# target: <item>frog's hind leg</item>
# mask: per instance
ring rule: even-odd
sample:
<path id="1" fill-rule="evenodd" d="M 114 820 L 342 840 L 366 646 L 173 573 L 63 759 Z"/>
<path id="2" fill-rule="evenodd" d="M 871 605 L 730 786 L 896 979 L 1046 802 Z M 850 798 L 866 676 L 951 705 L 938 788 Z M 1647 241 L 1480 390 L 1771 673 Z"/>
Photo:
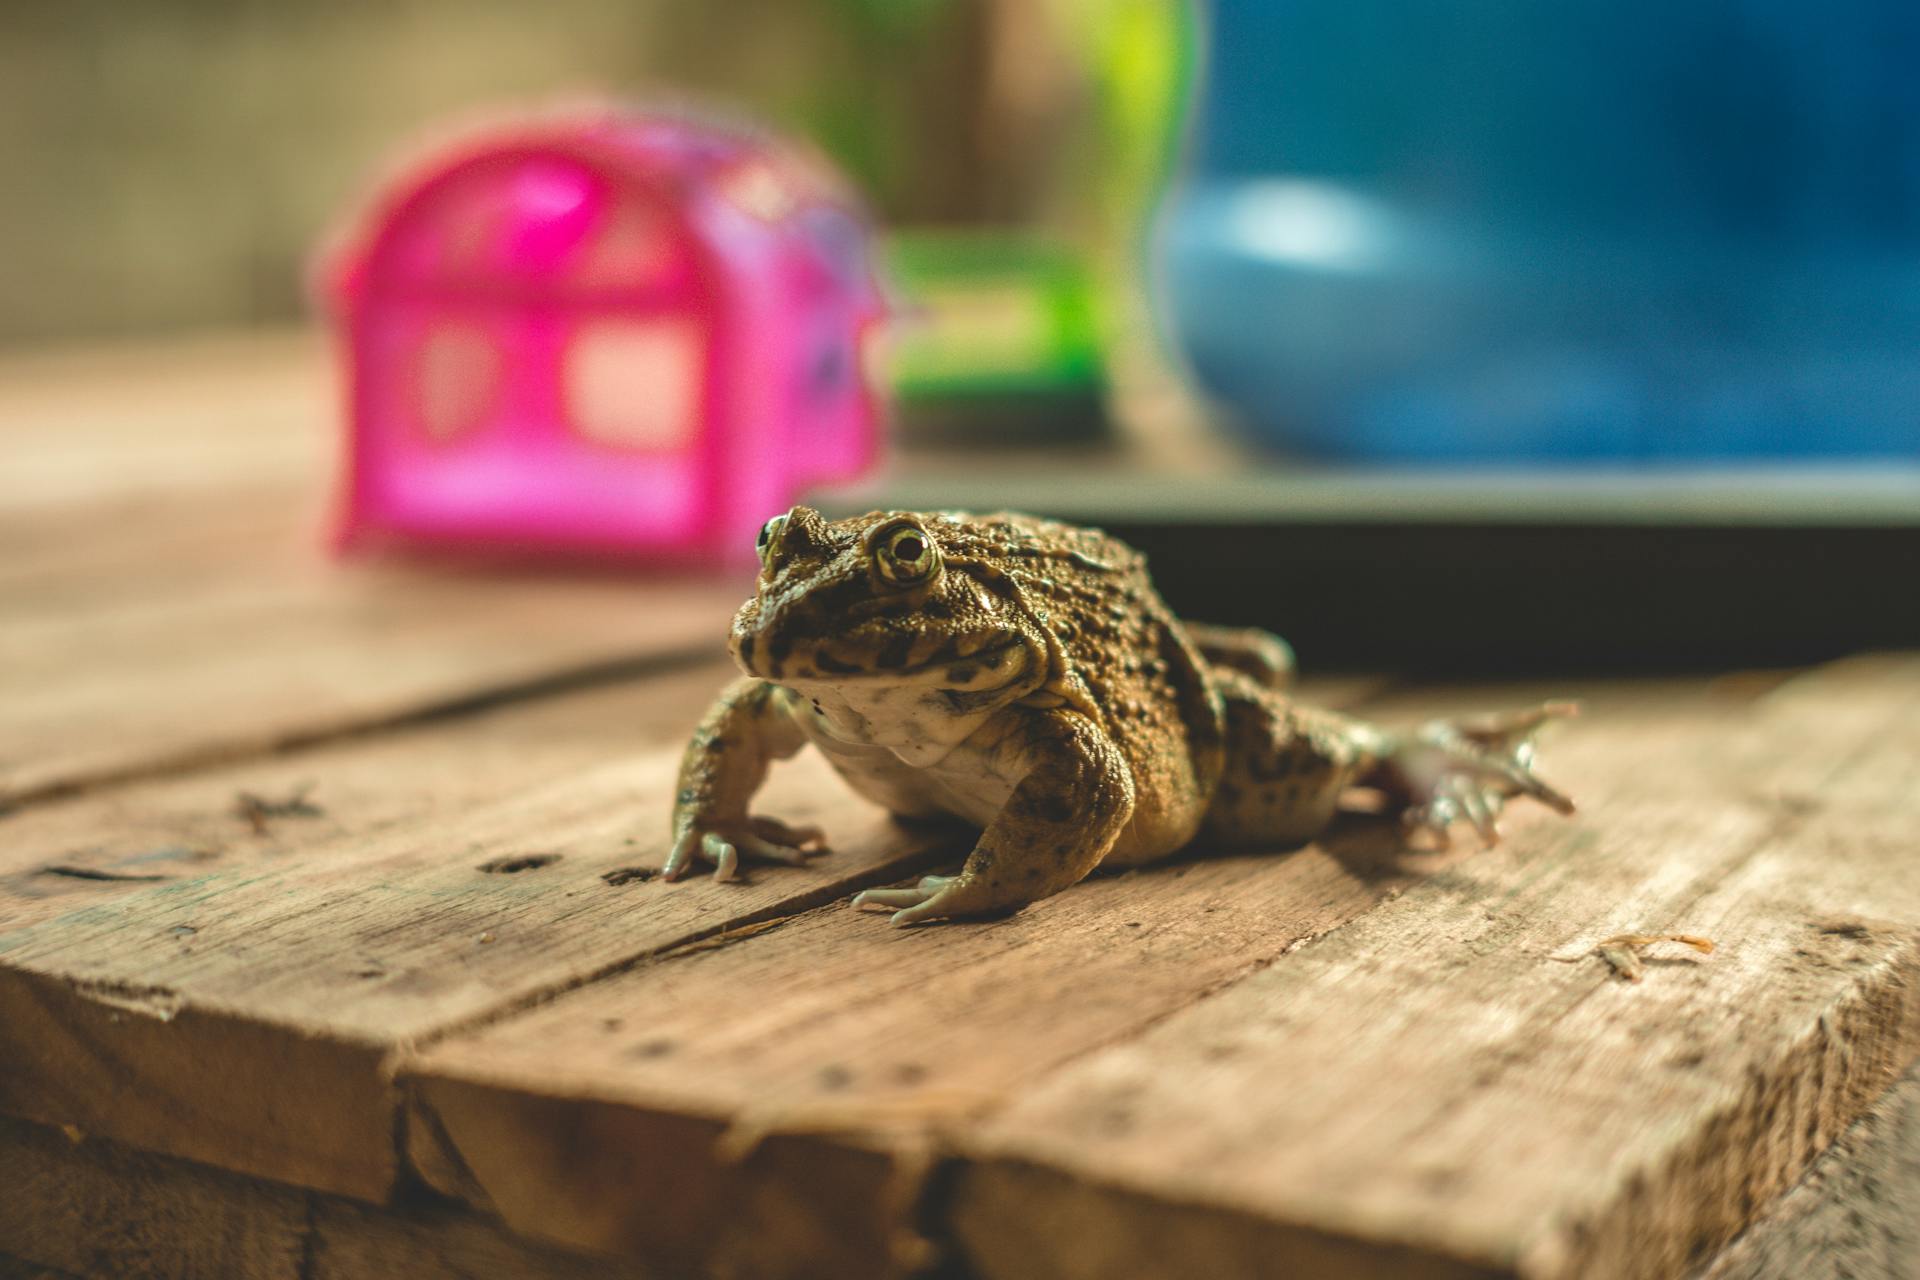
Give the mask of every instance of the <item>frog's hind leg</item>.
<path id="1" fill-rule="evenodd" d="M 1261 687 L 1274 690 L 1283 690 L 1291 686 L 1295 669 L 1294 655 L 1290 646 L 1277 635 L 1259 628 L 1232 628 L 1182 620 L 1180 626 L 1208 666 L 1224 672 L 1236 672 L 1248 677 Z"/>
<path id="2" fill-rule="evenodd" d="M 1360 784 L 1381 790 L 1409 829 L 1426 828 L 1444 844 L 1452 824 L 1468 822 L 1488 846 L 1499 840 L 1497 821 L 1508 801 L 1525 796 L 1563 814 L 1573 812 L 1573 802 L 1534 773 L 1536 732 L 1550 721 L 1575 713 L 1572 703 L 1556 702 L 1494 716 L 1432 722 L 1409 734 L 1398 734 L 1333 713 L 1303 707 L 1235 672 L 1217 674 L 1225 706 L 1228 760 L 1201 832 L 1214 845 L 1292 845 L 1312 839 L 1330 823 L 1346 788 Z"/>
<path id="3" fill-rule="evenodd" d="M 1342 792 L 1372 770 L 1390 744 L 1377 729 L 1330 713 L 1298 706 L 1281 694 L 1237 672 L 1220 672 L 1217 679 L 1224 699 L 1227 745 L 1226 767 L 1203 824 L 1201 840 L 1216 846 L 1290 846 L 1310 841 L 1330 824 Z"/>

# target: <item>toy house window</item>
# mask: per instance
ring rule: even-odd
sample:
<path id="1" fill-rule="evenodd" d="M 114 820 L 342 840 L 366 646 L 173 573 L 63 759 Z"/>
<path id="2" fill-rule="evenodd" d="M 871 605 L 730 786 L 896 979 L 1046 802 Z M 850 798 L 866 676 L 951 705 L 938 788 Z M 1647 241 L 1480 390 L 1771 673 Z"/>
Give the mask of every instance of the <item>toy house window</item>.
<path id="1" fill-rule="evenodd" d="M 415 419 L 428 437 L 441 442 L 451 441 L 480 425 L 491 415 L 501 393 L 505 364 L 498 345 L 484 328 L 472 323 L 442 322 L 430 329 L 417 349 L 409 382 Z"/>
<path id="2" fill-rule="evenodd" d="M 584 438 L 609 446 L 638 451 L 671 451 L 689 446 L 698 431 L 706 344 L 697 321 L 683 315 L 597 320 L 584 325 L 568 345 L 564 370 L 565 411 L 574 430 Z"/>
<path id="3" fill-rule="evenodd" d="M 572 284 L 584 288 L 626 288 L 667 278 L 677 261 L 678 245 L 669 221 L 657 210 L 641 201 L 623 200 L 613 206 L 572 273 Z"/>

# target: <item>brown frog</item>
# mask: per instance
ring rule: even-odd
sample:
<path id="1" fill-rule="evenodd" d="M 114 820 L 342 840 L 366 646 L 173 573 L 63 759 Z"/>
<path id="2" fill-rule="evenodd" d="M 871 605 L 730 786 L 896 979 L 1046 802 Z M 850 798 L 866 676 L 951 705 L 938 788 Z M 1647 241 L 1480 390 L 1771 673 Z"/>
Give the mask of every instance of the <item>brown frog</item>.
<path id="1" fill-rule="evenodd" d="M 925 877 L 915 887 L 865 890 L 853 904 L 893 909 L 894 924 L 1005 912 L 1068 888 L 1099 866 L 1134 866 L 1164 858 L 1199 838 L 1210 846 L 1291 846 L 1315 837 L 1331 820 L 1343 790 L 1361 784 L 1385 791 L 1408 825 L 1440 832 L 1464 820 L 1491 844 L 1504 802 L 1524 794 L 1566 813 L 1573 804 L 1532 772 L 1534 731 L 1572 706 L 1558 703 L 1476 721 L 1436 722 L 1408 735 L 1294 704 L 1284 692 L 1293 668 L 1289 649 L 1272 634 L 1178 621 L 1153 589 L 1141 555 L 1100 531 L 1016 514 L 878 512 L 835 522 L 799 506 L 761 529 L 759 589 L 734 617 L 729 648 L 747 676 L 724 691 L 695 734 L 682 763 L 666 880 L 711 861 L 717 879 L 735 879 L 742 859 L 798 863 L 820 852 L 821 832 L 748 813 L 771 762 L 814 745 L 857 792 L 903 817 L 957 816 L 982 832 L 958 875 Z"/>

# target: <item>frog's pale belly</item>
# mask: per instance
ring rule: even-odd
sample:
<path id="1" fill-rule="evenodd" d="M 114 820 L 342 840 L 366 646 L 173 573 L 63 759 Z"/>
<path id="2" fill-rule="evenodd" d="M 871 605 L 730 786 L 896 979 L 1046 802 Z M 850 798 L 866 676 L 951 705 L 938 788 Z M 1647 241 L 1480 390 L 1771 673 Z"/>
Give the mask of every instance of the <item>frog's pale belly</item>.
<path id="1" fill-rule="evenodd" d="M 911 816 L 954 815 L 984 828 L 1004 807 L 1019 779 L 998 748 L 1000 735 L 981 733 L 996 712 L 956 715 L 935 688 L 897 682 L 866 687 L 794 685 L 790 711 L 813 743 L 857 792 L 894 812 Z"/>
<path id="2" fill-rule="evenodd" d="M 926 766 L 910 766 L 885 749 L 814 737 L 815 744 L 856 792 L 893 812 L 906 816 L 951 815 L 984 829 L 1005 806 L 1019 780 L 1005 777 L 996 769 L 993 754 L 964 744 L 947 754 L 939 763 Z"/>

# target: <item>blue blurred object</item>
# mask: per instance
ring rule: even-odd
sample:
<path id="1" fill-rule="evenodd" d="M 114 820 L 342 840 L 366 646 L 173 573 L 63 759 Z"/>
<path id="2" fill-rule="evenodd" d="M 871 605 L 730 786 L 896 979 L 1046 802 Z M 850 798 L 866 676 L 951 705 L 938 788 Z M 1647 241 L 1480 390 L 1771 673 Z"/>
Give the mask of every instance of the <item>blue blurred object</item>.
<path id="1" fill-rule="evenodd" d="M 1187 176 L 1164 210 L 1158 246 L 1165 315 L 1203 387 L 1264 439 L 1290 450 L 1344 458 L 1436 461 L 1920 456 L 1920 4 L 1904 0 L 1215 0 Z"/>

